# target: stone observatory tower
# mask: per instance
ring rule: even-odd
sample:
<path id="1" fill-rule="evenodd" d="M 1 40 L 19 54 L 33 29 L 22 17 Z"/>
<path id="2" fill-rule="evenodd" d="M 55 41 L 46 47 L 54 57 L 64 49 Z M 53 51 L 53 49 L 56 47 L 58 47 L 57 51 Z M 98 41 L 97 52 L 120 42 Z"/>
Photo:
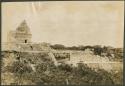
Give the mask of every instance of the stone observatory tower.
<path id="1" fill-rule="evenodd" d="M 27 24 L 25 20 L 17 27 L 18 28 L 14 31 L 10 31 L 9 36 L 9 40 L 8 38 L 9 42 L 16 43 L 31 43 L 32 33 L 31 35 L 30 29 Z"/>

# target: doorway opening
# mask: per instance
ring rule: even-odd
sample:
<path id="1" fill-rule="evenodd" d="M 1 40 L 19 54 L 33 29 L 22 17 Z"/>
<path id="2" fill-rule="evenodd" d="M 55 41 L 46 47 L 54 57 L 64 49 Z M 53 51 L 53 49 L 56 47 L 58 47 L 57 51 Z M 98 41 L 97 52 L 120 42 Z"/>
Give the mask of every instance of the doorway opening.
<path id="1" fill-rule="evenodd" d="M 25 43 L 27 43 L 27 40 L 25 40 Z"/>

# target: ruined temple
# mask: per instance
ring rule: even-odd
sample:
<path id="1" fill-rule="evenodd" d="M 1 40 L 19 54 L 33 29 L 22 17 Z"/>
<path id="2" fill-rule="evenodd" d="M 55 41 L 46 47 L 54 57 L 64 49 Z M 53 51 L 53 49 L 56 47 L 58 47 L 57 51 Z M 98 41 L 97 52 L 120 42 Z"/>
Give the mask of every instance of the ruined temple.
<path id="1" fill-rule="evenodd" d="M 8 42 L 6 44 L 5 42 L 2 46 L 4 51 L 5 50 L 9 50 L 24 51 L 48 51 L 52 48 L 50 48 L 50 44 L 48 43 L 43 42 L 39 43 L 34 42 L 30 41 L 32 40 L 32 35 L 29 27 L 28 26 L 27 22 L 26 21 L 25 19 L 24 21 L 22 21 L 20 25 L 16 28 L 17 29 L 12 31 L 12 29 L 8 34 L 8 40 L 7 38 Z"/>
<path id="2" fill-rule="evenodd" d="M 14 31 L 10 31 L 8 35 L 8 42 L 15 43 L 31 43 L 31 39 L 32 35 L 30 31 L 30 29 L 27 24 L 25 20 L 17 27 L 18 28 Z"/>

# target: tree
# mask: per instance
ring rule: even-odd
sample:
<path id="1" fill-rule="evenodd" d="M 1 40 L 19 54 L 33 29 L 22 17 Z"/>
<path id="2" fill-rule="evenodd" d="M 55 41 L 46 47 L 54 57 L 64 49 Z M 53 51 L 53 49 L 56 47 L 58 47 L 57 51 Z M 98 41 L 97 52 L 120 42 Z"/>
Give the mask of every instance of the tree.
<path id="1" fill-rule="evenodd" d="M 60 44 L 54 44 L 56 45 L 51 45 L 52 48 L 57 49 L 65 49 L 65 46 Z"/>
<path id="2" fill-rule="evenodd" d="M 102 54 L 103 50 L 100 45 L 96 45 L 95 47 L 94 45 L 94 54 L 96 55 L 100 55 L 101 57 L 101 52 Z"/>

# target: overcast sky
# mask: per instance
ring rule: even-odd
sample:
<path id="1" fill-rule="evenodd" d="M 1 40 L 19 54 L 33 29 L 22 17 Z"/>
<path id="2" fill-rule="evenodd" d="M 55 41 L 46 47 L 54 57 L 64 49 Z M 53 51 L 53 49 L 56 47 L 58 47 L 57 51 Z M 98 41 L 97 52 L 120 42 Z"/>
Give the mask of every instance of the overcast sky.
<path id="1" fill-rule="evenodd" d="M 11 30 L 15 30 L 25 18 L 26 22 L 27 21 L 28 26 L 29 26 L 32 33 L 32 41 L 35 42 L 47 42 L 53 44 L 63 44 L 67 46 L 80 45 L 109 45 L 115 47 L 123 47 L 123 42 L 124 22 L 124 5 L 123 1 L 65 1 L 45 1 L 41 2 L 3 2 L 2 5 L 2 42 L 6 42 L 7 40 L 7 32 Z"/>

